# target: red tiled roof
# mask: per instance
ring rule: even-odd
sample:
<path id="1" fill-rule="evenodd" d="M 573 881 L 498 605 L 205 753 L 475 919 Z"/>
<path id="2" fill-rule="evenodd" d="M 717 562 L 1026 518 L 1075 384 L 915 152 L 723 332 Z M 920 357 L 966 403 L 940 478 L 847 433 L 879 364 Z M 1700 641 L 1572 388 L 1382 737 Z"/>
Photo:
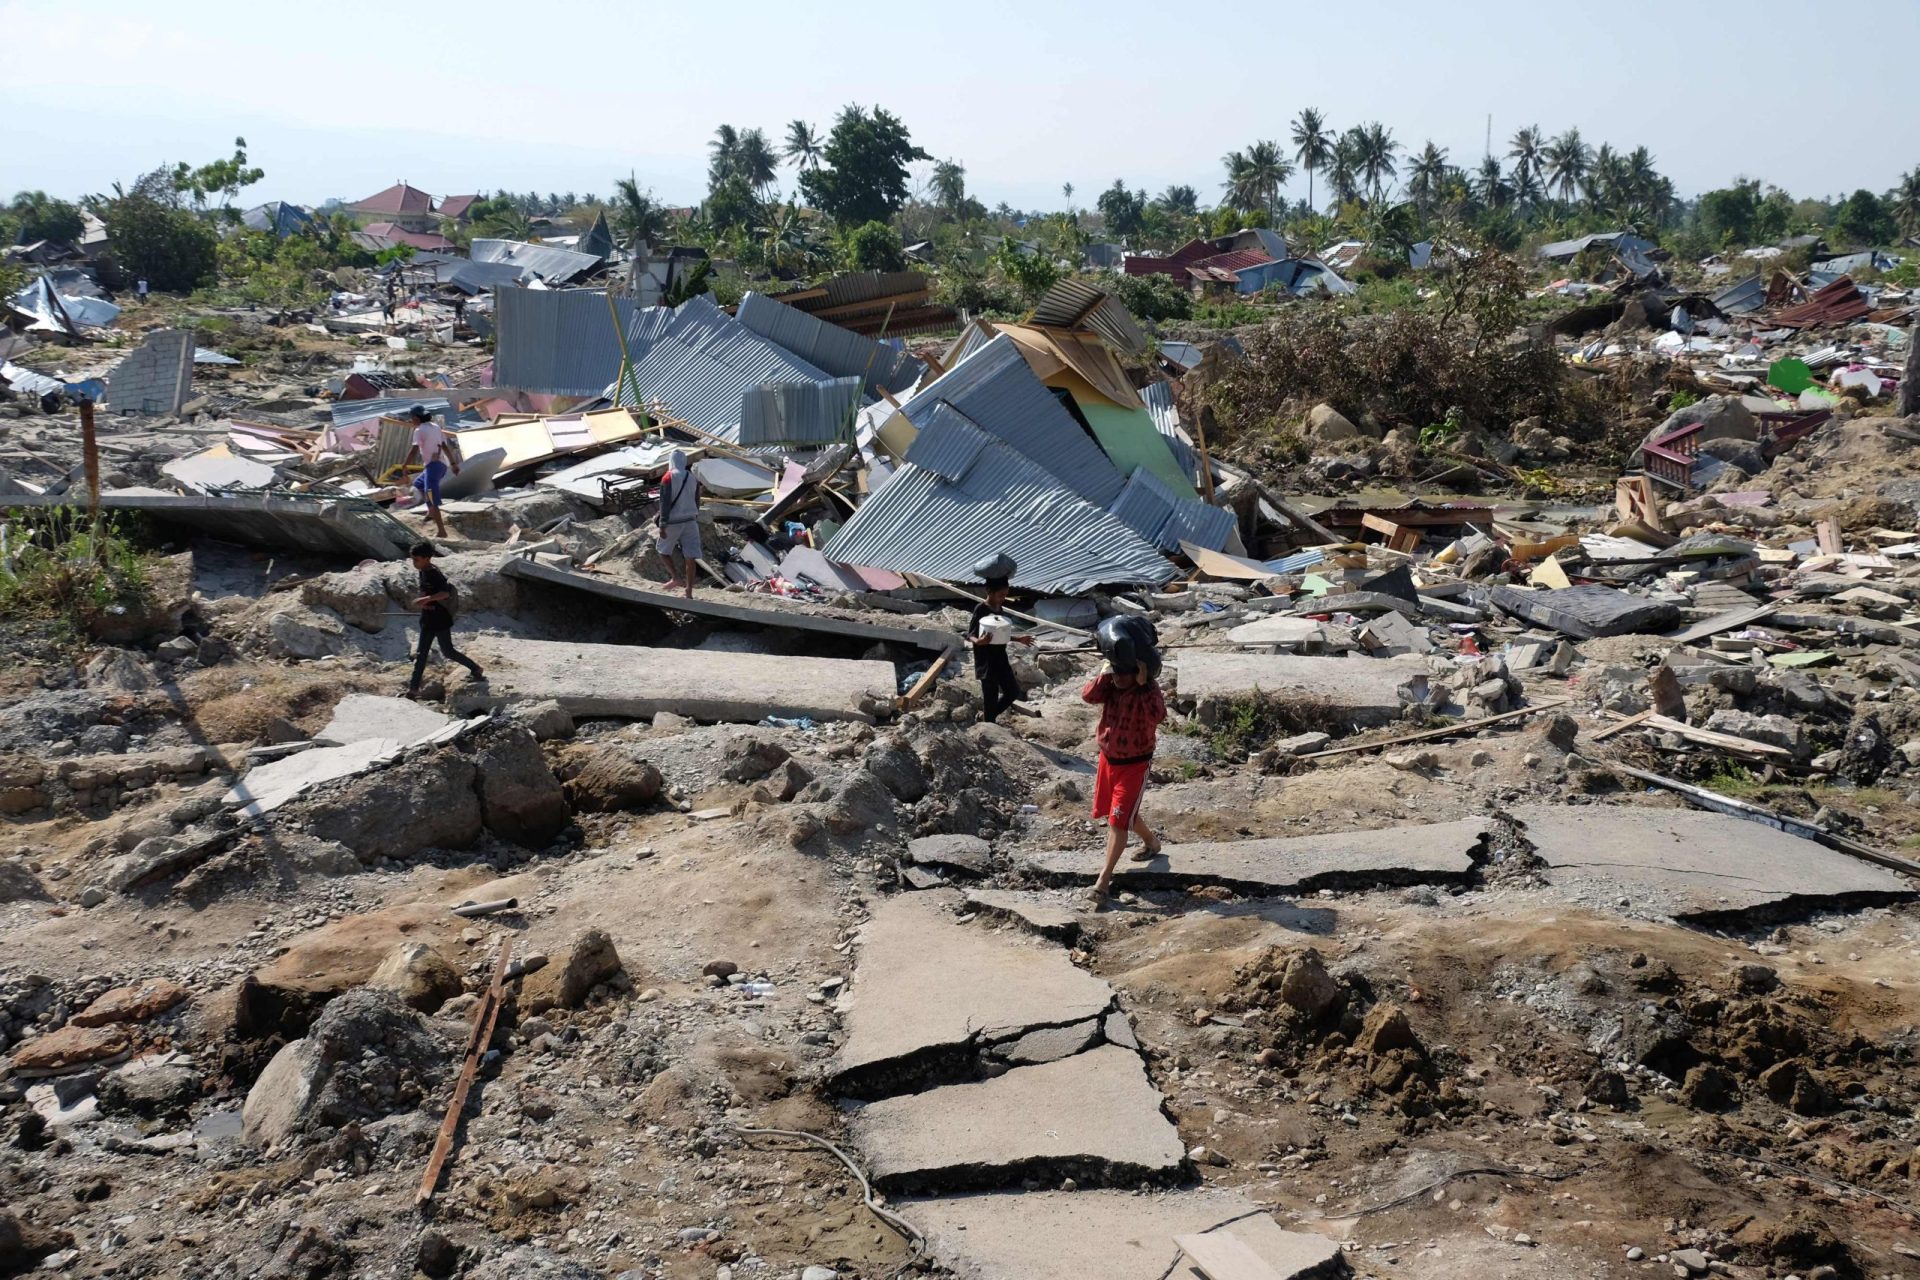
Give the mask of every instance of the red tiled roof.
<path id="1" fill-rule="evenodd" d="M 396 215 L 425 215 L 433 212 L 433 200 L 429 194 L 402 182 L 347 207 L 353 212 Z"/>
<path id="2" fill-rule="evenodd" d="M 445 197 L 440 201 L 438 211 L 442 216 L 450 218 L 459 218 L 465 215 L 474 203 L 481 199 L 480 195 L 455 195 Z"/>
<path id="3" fill-rule="evenodd" d="M 1217 254 L 1186 264 L 1191 267 L 1204 268 L 1229 272 L 1236 272 L 1241 269 L 1275 261 L 1270 255 L 1263 251 L 1249 249 Z"/>
<path id="4" fill-rule="evenodd" d="M 368 224 L 364 230 L 369 235 L 394 242 L 407 244 L 424 251 L 442 251 L 454 248 L 453 242 L 437 233 L 427 233 L 413 232 L 389 222 Z"/>

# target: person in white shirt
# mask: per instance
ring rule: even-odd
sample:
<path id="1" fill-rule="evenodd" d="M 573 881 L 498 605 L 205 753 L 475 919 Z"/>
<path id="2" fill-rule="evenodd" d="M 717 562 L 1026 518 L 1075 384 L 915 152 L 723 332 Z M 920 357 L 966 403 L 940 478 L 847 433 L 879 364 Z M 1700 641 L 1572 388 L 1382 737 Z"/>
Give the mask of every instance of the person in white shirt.
<path id="1" fill-rule="evenodd" d="M 661 482 L 659 493 L 660 507 L 656 522 L 659 530 L 658 551 L 666 559 L 669 571 L 677 575 L 666 584 L 669 592 L 684 585 L 684 596 L 692 598 L 694 591 L 694 563 L 702 554 L 698 521 L 699 483 L 683 451 L 675 450 L 670 456 L 669 467 Z"/>
<path id="2" fill-rule="evenodd" d="M 416 405 L 409 410 L 409 418 L 414 424 L 411 447 L 403 465 L 410 463 L 417 455 L 422 465 L 422 472 L 412 481 L 412 487 L 422 495 L 440 537 L 446 538 L 448 533 L 441 511 L 441 484 L 447 473 L 460 474 L 457 444 L 435 420 L 424 406 Z"/>

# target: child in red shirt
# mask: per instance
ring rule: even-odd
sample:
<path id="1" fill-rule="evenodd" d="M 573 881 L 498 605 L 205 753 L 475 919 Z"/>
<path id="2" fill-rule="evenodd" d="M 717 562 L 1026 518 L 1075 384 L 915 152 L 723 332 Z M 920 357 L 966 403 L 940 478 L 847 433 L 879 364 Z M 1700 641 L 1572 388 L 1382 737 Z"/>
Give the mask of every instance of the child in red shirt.
<path id="1" fill-rule="evenodd" d="M 1130 830 L 1139 835 L 1143 846 L 1135 860 L 1146 861 L 1160 854 L 1161 842 L 1144 821 L 1139 811 L 1157 739 L 1157 728 L 1166 718 L 1165 699 L 1147 665 L 1143 663 L 1127 674 L 1106 669 L 1083 687 L 1082 700 L 1102 707 L 1097 733 L 1098 757 L 1093 817 L 1108 823 L 1104 866 L 1091 893 L 1097 907 L 1111 893 L 1111 879 Z"/>

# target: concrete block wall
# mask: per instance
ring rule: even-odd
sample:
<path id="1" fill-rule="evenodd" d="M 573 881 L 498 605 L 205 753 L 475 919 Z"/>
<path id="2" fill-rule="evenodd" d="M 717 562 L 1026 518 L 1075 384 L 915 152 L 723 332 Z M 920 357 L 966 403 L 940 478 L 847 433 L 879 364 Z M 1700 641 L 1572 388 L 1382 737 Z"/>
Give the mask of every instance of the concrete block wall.
<path id="1" fill-rule="evenodd" d="M 113 411 L 146 414 L 177 414 L 190 397 L 195 338 L 192 330 L 164 329 L 151 332 L 144 343 L 108 374 L 103 405 Z"/>

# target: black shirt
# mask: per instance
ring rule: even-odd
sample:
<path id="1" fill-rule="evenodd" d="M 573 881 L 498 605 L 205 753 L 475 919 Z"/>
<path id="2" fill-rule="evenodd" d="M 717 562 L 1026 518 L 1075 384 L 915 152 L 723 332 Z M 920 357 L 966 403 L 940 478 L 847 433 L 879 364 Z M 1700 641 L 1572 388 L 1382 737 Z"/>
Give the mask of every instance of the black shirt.
<path id="1" fill-rule="evenodd" d="M 436 601 L 423 607 L 422 613 L 423 621 L 452 623 L 453 615 L 453 598 L 451 585 L 446 577 L 436 566 L 431 564 L 418 570 L 419 582 L 419 595 L 423 597 L 437 595 L 443 592 L 449 593 L 445 601 Z"/>
<path id="2" fill-rule="evenodd" d="M 1009 661 L 1005 645 L 981 645 L 973 649 L 976 674 L 984 676 L 990 665 Z M 983 618 L 1000 614 L 1000 609 L 983 602 L 973 608 L 966 634 L 970 639 L 979 635 Z"/>

